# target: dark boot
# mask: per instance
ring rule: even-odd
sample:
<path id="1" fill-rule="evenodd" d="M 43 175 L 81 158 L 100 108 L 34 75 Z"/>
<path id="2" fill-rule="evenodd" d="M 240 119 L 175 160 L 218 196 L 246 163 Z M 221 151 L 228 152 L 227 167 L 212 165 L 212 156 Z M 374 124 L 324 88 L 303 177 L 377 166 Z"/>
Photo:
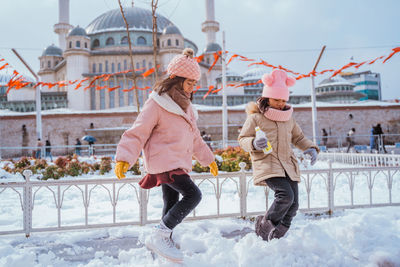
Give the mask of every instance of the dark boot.
<path id="1" fill-rule="evenodd" d="M 274 239 L 279 239 L 283 237 L 286 233 L 288 231 L 289 227 L 287 227 L 281 224 L 280 224 L 274 228 L 270 233 L 268 237 L 268 241 Z"/>
<path id="2" fill-rule="evenodd" d="M 256 235 L 262 237 L 262 238 L 264 241 L 268 241 L 269 240 L 268 237 L 269 236 L 271 231 L 274 229 L 274 225 L 273 224 L 270 220 L 266 220 L 265 217 L 260 215 L 261 216 L 257 216 L 255 225 L 255 229 Z"/>

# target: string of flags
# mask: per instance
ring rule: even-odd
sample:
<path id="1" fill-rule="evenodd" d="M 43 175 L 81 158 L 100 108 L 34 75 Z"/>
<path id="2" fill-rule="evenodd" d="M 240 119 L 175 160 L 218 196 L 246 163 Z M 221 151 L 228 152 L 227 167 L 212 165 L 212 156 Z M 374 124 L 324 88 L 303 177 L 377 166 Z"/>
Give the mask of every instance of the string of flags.
<path id="1" fill-rule="evenodd" d="M 334 77 L 346 69 L 351 68 L 357 69 L 364 65 L 370 65 L 382 60 L 383 65 L 396 54 L 400 52 L 400 47 L 396 47 L 391 50 L 389 55 L 380 56 L 376 58 L 360 62 L 350 62 L 338 69 L 326 69 L 318 72 L 316 71 L 311 71 L 308 73 L 303 74 L 291 70 L 280 65 L 273 65 L 262 59 L 259 61 L 237 54 L 232 54 L 227 61 L 228 66 L 232 61 L 237 60 L 244 62 L 249 62 L 248 67 L 256 65 L 261 65 L 275 69 L 281 69 L 295 76 L 296 80 L 299 80 L 308 77 L 322 75 L 329 72 L 333 73 L 330 78 Z M 112 91 L 121 88 L 120 86 L 108 87 L 107 85 L 99 86 L 95 81 L 108 81 L 111 77 L 123 74 L 144 71 L 139 75 L 145 78 L 154 73 L 161 65 L 156 65 L 158 66 L 146 70 L 145 68 L 127 70 L 114 73 L 109 73 L 72 81 L 60 81 L 52 83 L 46 82 L 39 82 L 34 85 L 33 88 L 40 86 L 50 89 L 55 86 L 61 87 L 75 85 L 74 90 L 82 89 L 86 90 L 90 88 L 95 88 L 95 90 L 100 90 L 107 89 L 108 91 Z M 6 93 L 13 89 L 17 90 L 28 86 L 33 82 L 27 82 L 25 78 L 17 70 L 13 70 L 11 78 L 5 86 L 8 87 Z M 217 52 L 213 53 L 214 61 L 209 67 L 208 72 L 212 70 L 222 56 L 223 52 L 218 50 Z M 0 71 L 13 68 L 7 63 L 5 59 L 0 57 Z M 227 84 L 227 87 L 236 87 L 248 86 L 261 83 L 261 79 L 259 81 L 252 83 Z M 204 100 L 210 93 L 217 93 L 223 88 L 216 88 L 212 85 L 208 87 L 208 92 L 203 96 Z M 121 90 L 127 92 L 137 89 L 138 90 L 147 90 L 151 88 L 150 86 L 142 87 L 133 86 L 130 88 Z M 199 62 L 203 61 L 205 55 L 203 54 L 195 58 Z M 89 84 L 83 87 L 83 83 L 90 80 Z M 198 91 L 201 87 L 197 86 L 193 93 Z M 225 51 L 225 55 L 229 55 L 229 51 Z"/>

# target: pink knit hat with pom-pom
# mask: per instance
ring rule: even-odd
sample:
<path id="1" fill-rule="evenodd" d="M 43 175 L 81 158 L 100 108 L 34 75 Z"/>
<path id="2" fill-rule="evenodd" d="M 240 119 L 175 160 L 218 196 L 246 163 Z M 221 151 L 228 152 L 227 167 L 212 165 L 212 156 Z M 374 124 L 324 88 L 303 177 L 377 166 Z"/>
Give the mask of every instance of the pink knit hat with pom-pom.
<path id="1" fill-rule="evenodd" d="M 295 85 L 295 78 L 287 76 L 285 71 L 278 69 L 274 69 L 271 73 L 267 73 L 262 76 L 262 81 L 264 85 L 263 91 L 262 93 L 262 97 L 278 99 L 282 99 L 288 101 L 289 99 L 289 92 L 288 87 Z"/>
<path id="2" fill-rule="evenodd" d="M 176 56 L 172 59 L 167 68 L 167 71 L 168 75 L 173 75 L 198 81 L 200 78 L 201 72 L 200 74 L 200 69 L 199 65 L 196 60 L 197 59 L 193 59 L 194 52 L 191 48 L 187 48 L 183 50 L 182 54 Z"/>

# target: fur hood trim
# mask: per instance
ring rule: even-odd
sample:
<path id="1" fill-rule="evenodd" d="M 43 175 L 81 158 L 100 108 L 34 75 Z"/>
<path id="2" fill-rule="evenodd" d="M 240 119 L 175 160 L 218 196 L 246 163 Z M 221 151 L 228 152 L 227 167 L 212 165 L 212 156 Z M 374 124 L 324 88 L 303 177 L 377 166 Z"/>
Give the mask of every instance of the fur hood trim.
<path id="1" fill-rule="evenodd" d="M 149 96 L 149 98 L 151 98 L 161 106 L 161 107 L 170 112 L 181 116 L 186 117 L 187 115 L 182 109 L 169 95 L 165 93 L 160 96 L 157 92 L 153 91 Z M 190 106 L 193 112 L 196 119 L 197 121 L 198 117 L 198 113 L 194 106 L 191 103 Z"/>
<path id="2" fill-rule="evenodd" d="M 249 102 L 246 106 L 246 111 L 247 115 L 249 115 L 257 113 L 261 113 L 259 109 L 257 104 L 254 102 Z"/>

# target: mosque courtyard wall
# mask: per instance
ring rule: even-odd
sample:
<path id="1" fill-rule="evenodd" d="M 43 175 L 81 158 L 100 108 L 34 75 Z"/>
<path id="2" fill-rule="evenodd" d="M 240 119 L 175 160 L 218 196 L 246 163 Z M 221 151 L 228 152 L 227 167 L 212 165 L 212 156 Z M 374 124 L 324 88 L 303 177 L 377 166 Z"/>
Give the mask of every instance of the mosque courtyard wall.
<path id="1" fill-rule="evenodd" d="M 75 145 L 76 139 L 86 135 L 94 135 L 97 139 L 96 144 L 117 143 L 125 129 L 129 128 L 137 117 L 137 112 L 131 111 L 107 111 L 64 113 L 51 113 L 52 111 L 42 112 L 42 130 L 43 140 L 49 139 L 53 146 Z M 322 107 L 317 109 L 318 125 L 318 135 L 323 127 L 333 136 L 345 136 L 350 128 L 356 128 L 356 135 L 365 135 L 364 139 L 358 136 L 358 141 L 368 144 L 371 126 L 381 123 L 384 133 L 395 134 L 400 134 L 400 104 L 390 106 Z M 34 112 L 17 114 L 1 114 L 1 147 L 35 146 L 37 141 L 36 134 L 36 119 Z M 222 135 L 221 110 L 216 108 L 209 110 L 199 110 L 198 126 L 200 130 L 210 134 L 213 141 L 220 140 Z M 229 140 L 236 140 L 239 127 L 245 122 L 246 114 L 243 109 L 228 108 Z M 312 136 L 312 126 L 311 109 L 307 107 L 294 107 L 294 116 L 306 136 Z M 336 142 L 333 137 L 330 142 L 333 146 Z M 25 125 L 26 133 L 24 134 L 23 125 Z M 6 156 L 3 150 L 2 157 Z"/>

